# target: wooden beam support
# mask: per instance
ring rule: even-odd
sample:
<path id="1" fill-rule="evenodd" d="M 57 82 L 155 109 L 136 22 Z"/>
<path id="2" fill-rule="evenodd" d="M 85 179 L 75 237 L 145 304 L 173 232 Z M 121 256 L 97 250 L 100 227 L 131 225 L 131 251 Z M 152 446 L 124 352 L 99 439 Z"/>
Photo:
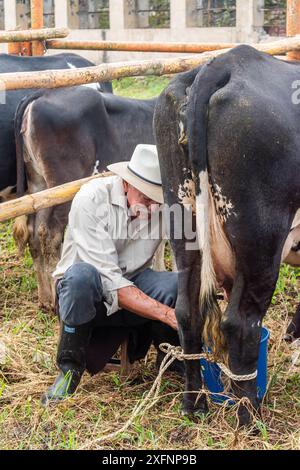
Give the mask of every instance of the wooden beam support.
<path id="1" fill-rule="evenodd" d="M 34 29 L 39 29 L 43 28 L 44 24 L 43 13 L 44 9 L 43 0 L 31 0 L 31 27 L 34 31 Z M 32 55 L 35 56 L 40 56 L 44 55 L 45 50 L 45 46 L 43 42 L 41 41 L 34 41 L 32 44 Z"/>

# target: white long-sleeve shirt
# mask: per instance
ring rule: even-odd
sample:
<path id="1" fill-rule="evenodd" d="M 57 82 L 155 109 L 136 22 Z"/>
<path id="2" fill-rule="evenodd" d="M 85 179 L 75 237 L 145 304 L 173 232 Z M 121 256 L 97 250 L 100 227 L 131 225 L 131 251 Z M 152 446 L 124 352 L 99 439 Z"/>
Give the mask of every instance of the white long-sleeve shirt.
<path id="1" fill-rule="evenodd" d="M 73 201 L 69 216 L 68 226 L 65 235 L 61 258 L 53 274 L 56 279 L 62 278 L 66 270 L 72 265 L 79 262 L 85 262 L 94 266 L 100 274 L 103 287 L 103 294 L 108 316 L 119 310 L 117 290 L 134 284 L 129 280 L 137 274 L 152 265 L 153 257 L 164 235 L 158 211 L 151 221 L 138 219 L 131 220 L 127 205 L 127 198 L 124 192 L 122 179 L 116 176 L 106 178 L 94 180 L 84 185 L 76 195 Z"/>

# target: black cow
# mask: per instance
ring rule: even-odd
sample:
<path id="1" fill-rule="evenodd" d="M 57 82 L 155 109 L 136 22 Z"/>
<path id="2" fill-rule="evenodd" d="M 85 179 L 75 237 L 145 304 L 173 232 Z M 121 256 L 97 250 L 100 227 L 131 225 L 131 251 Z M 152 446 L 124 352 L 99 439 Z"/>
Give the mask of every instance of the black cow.
<path id="1" fill-rule="evenodd" d="M 243 375 L 256 372 L 262 321 L 271 301 L 277 280 L 281 261 L 289 261 L 295 265 L 300 264 L 299 242 L 300 238 L 300 106 L 292 103 L 293 83 L 300 78 L 300 66 L 281 61 L 247 46 L 240 46 L 201 67 L 179 76 L 167 87 L 158 100 L 154 121 L 166 203 L 170 205 L 179 204 L 186 211 L 194 211 L 192 220 L 197 237 L 197 248 L 190 251 L 184 236 L 179 240 L 174 238 L 173 230 L 181 221 L 174 222 L 171 232 L 172 244 L 179 272 L 179 294 L 176 309 L 182 345 L 186 354 L 201 352 L 204 337 L 217 353 L 227 351 L 229 367 L 234 374 Z M 202 386 L 199 361 L 186 361 L 186 392 L 198 391 Z M 259 408 L 255 379 L 231 384 L 237 397 L 248 396 L 255 411 Z M 201 395 L 196 403 L 197 393 L 185 393 L 183 408 L 186 413 L 207 412 L 206 395 Z M 217 284 L 225 289 L 229 297 L 228 307 L 222 317 L 216 298 Z M 240 424 L 248 424 L 251 415 L 244 405 L 239 410 Z M 295 336 L 300 335 L 300 311 L 297 312 L 292 330 Z"/>
<path id="2" fill-rule="evenodd" d="M 32 193 L 86 177 L 98 172 L 104 171 L 109 163 L 129 160 L 138 143 L 154 144 L 153 127 L 153 116 L 156 100 L 140 100 L 121 98 L 108 93 L 100 93 L 87 87 L 73 87 L 39 92 L 25 99 L 19 106 L 15 117 L 18 167 L 18 196 L 24 192 L 24 163 L 25 161 L 28 189 Z M 44 306 L 51 306 L 53 299 L 53 285 L 51 275 L 59 258 L 63 235 L 67 222 L 70 203 L 40 211 L 36 215 L 20 218 L 15 222 L 14 235 L 21 251 L 28 241 L 38 277 L 39 301 Z"/>
<path id="3" fill-rule="evenodd" d="M 32 90 L 20 90 L 4 92 L 1 87 L 1 79 L 0 82 L 0 202 L 6 198 L 16 185 L 16 157 L 14 133 L 14 117 L 18 104 L 27 95 L 34 91 Z M 88 67 L 95 64 L 75 54 L 64 53 L 52 56 L 34 57 L 21 57 L 4 54 L 0 54 L 0 73 L 12 73 L 53 69 L 63 69 Z M 106 83 L 101 86 L 102 91 L 111 92 L 112 88 L 110 83 Z M 93 86 L 100 88 L 100 83 Z"/>

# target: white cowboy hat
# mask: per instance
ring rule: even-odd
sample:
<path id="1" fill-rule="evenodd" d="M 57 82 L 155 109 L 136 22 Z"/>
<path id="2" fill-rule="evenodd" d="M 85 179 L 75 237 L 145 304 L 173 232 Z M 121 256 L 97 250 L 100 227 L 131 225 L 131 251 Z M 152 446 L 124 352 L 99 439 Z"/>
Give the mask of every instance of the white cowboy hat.
<path id="1" fill-rule="evenodd" d="M 131 159 L 130 162 L 122 162 L 109 165 L 108 170 L 119 176 L 138 190 L 152 200 L 161 204 L 164 202 L 161 177 L 157 149 L 155 145 L 149 145 L 141 144 L 136 147 Z"/>

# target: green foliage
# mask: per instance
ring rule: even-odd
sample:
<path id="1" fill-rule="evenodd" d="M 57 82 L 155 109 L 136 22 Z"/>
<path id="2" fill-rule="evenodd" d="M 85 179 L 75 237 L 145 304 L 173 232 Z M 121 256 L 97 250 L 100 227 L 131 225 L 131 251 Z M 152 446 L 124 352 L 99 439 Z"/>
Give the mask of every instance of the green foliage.
<path id="1" fill-rule="evenodd" d="M 202 14 L 202 22 L 201 26 L 206 27 L 234 27 L 236 24 L 236 0 L 203 0 L 203 5 L 201 10 L 198 10 L 198 15 Z"/>
<path id="2" fill-rule="evenodd" d="M 165 76 L 163 77 L 148 76 L 146 77 L 133 78 L 129 77 L 113 81 L 113 85 L 114 93 L 125 97 L 143 99 L 150 99 L 159 96 L 160 94 L 168 84 L 171 79 Z"/>
<path id="3" fill-rule="evenodd" d="M 278 281 L 276 287 L 273 297 L 272 302 L 273 306 L 278 300 L 278 299 L 282 294 L 288 297 L 291 293 L 294 297 L 295 293 L 297 298 L 298 296 L 298 301 L 300 301 L 300 293 L 297 297 L 299 278 L 300 280 L 300 268 L 294 268 L 287 265 L 283 265 L 280 270 Z"/>
<path id="4" fill-rule="evenodd" d="M 265 4 L 264 9 L 265 7 L 264 18 L 264 23 L 266 31 L 271 35 L 284 35 L 286 27 L 286 16 L 287 0 L 265 0 Z"/>
<path id="5" fill-rule="evenodd" d="M 170 28 L 170 0 L 149 0 L 149 7 L 150 10 L 149 15 L 149 28 Z"/>
<path id="6" fill-rule="evenodd" d="M 263 422 L 258 420 L 257 422 L 256 420 L 256 426 L 260 432 L 263 440 L 267 442 L 269 440 L 267 427 L 266 426 Z"/>

